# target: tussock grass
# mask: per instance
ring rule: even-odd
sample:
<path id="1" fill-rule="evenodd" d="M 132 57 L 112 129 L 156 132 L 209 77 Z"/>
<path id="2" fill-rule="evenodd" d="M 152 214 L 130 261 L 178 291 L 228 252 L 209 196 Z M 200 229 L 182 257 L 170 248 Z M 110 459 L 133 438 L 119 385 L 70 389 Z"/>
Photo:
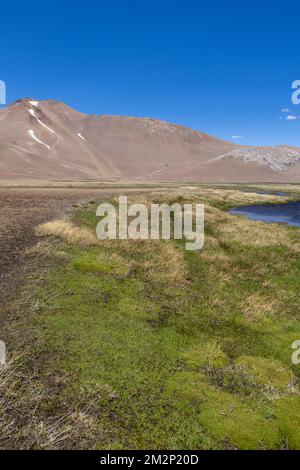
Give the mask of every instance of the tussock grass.
<path id="1" fill-rule="evenodd" d="M 67 220 L 56 220 L 42 224 L 37 227 L 36 232 L 37 236 L 43 237 L 52 235 L 63 239 L 69 243 L 76 246 L 83 247 L 93 245 L 97 243 L 97 239 L 95 234 L 85 228 L 78 227 L 73 224 Z"/>
<path id="2" fill-rule="evenodd" d="M 160 277 L 164 282 L 167 278 L 167 282 L 184 283 L 187 281 L 187 271 L 183 251 L 175 247 L 173 242 L 167 241 L 163 241 L 139 240 L 134 243 L 131 241 L 127 241 L 123 244 L 123 248 L 127 255 L 133 258 L 135 266 L 139 268 L 142 273 L 143 277 L 151 282 L 157 280 L 158 282 Z"/>
<path id="3" fill-rule="evenodd" d="M 262 321 L 270 316 L 272 316 L 284 309 L 284 307 L 281 302 L 281 298 L 277 296 L 268 297 L 260 293 L 256 293 L 248 296 L 241 302 L 240 306 L 243 313 L 247 321 L 252 322 L 258 322 Z"/>
<path id="4" fill-rule="evenodd" d="M 300 241 L 294 236 L 292 236 L 292 231 L 288 229 L 287 231 L 283 230 L 278 224 L 270 224 L 267 228 L 264 222 L 255 222 L 242 218 L 236 217 L 236 219 L 228 218 L 225 224 L 224 224 L 219 228 L 225 240 L 233 242 L 237 242 L 245 246 L 255 246 L 260 247 L 281 246 L 290 249 L 293 251 L 300 252 Z"/>
<path id="5" fill-rule="evenodd" d="M 183 354 L 183 358 L 186 364 L 189 369 L 197 369 L 205 367 L 225 367 L 228 363 L 228 359 L 226 355 L 222 350 L 221 346 L 214 340 L 204 344 L 197 345 L 190 350 Z"/>

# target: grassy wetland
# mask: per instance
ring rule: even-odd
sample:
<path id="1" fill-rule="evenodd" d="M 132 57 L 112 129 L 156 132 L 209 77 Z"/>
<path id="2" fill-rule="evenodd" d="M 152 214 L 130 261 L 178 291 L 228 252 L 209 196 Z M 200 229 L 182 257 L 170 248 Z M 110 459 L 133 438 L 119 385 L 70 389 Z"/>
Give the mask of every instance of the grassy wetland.
<path id="1" fill-rule="evenodd" d="M 205 245 L 201 251 L 186 251 L 181 240 L 113 240 L 99 241 L 95 235 L 97 205 L 103 197 L 75 206 L 69 215 L 36 227 L 37 243 L 26 251 L 29 265 L 21 300 L 13 302 L 17 315 L 14 353 L 1 373 L 0 421 L 2 426 L 1 446 L 30 448 L 159 449 L 300 449 L 300 365 L 291 365 L 292 343 L 300 338 L 300 233 L 298 228 L 280 224 L 267 224 L 228 214 L 227 210 L 237 205 L 282 202 L 300 198 L 300 186 L 275 186 L 270 189 L 285 191 L 285 197 L 256 193 L 257 187 L 185 185 L 165 191 L 129 194 L 129 201 L 148 204 L 152 202 L 205 203 Z M 117 195 L 109 195 L 106 200 L 117 205 Z"/>

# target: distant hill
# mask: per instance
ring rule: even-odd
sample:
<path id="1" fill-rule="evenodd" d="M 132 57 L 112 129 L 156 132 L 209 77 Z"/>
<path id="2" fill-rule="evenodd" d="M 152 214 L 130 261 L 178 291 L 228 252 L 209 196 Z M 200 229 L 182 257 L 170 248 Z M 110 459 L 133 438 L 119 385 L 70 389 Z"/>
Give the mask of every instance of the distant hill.
<path id="1" fill-rule="evenodd" d="M 251 182 L 300 182 L 300 149 L 288 146 L 266 147 L 242 147 L 185 127 L 150 118 L 138 118 L 122 116 L 98 115 L 88 115 L 78 112 L 61 102 L 53 100 L 39 101 L 25 97 L 0 111 L 0 179 L 86 180 L 131 179 L 150 181 L 182 181 Z"/>

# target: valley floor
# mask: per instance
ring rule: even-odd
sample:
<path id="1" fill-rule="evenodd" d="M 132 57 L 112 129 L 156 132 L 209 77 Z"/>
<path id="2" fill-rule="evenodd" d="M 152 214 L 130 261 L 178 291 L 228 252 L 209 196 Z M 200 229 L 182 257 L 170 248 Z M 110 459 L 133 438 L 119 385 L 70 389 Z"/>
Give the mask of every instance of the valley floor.
<path id="1" fill-rule="evenodd" d="M 2 339 L 7 343 L 8 364 L 0 369 L 0 448 L 177 449 L 300 449 L 300 397 L 299 388 L 300 366 L 291 364 L 292 343 L 300 338 L 300 247 L 299 228 L 250 221 L 227 213 L 228 208 L 239 205 L 264 202 L 275 203 L 300 198 L 300 188 L 296 186 L 267 186 L 272 191 L 285 191 L 285 198 L 255 193 L 264 186 L 194 185 L 155 191 L 151 188 L 137 193 L 128 188 L 130 201 L 148 204 L 152 202 L 205 203 L 205 244 L 202 251 L 185 251 L 183 241 L 98 241 L 94 234 L 98 219 L 95 214 L 97 203 L 104 200 L 117 204 L 117 195 L 126 188 L 78 194 L 79 189 L 65 190 L 57 200 L 37 196 L 35 213 L 21 189 L 2 189 L 2 254 L 1 302 Z M 19 218 L 14 230 L 12 225 L 14 210 Z M 16 198 L 15 210 L 9 204 L 10 198 Z M 67 218 L 61 214 L 73 204 Z M 54 217 L 60 221 L 43 224 Z M 22 226 L 22 214 L 28 222 Z"/>

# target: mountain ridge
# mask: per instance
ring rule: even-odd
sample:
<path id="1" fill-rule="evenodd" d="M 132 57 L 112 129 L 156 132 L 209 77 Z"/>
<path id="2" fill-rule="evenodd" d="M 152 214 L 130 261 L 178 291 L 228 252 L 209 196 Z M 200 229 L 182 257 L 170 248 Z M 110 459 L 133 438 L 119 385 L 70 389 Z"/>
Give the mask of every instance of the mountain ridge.
<path id="1" fill-rule="evenodd" d="M 118 179 L 177 181 L 189 180 L 231 182 L 244 181 L 263 182 L 297 182 L 300 178 L 300 149 L 288 145 L 261 147 L 238 145 L 186 127 L 154 118 L 87 114 L 75 110 L 66 104 L 57 100 L 38 100 L 31 98 L 23 98 L 0 110 L 0 179 L 95 180 Z"/>

